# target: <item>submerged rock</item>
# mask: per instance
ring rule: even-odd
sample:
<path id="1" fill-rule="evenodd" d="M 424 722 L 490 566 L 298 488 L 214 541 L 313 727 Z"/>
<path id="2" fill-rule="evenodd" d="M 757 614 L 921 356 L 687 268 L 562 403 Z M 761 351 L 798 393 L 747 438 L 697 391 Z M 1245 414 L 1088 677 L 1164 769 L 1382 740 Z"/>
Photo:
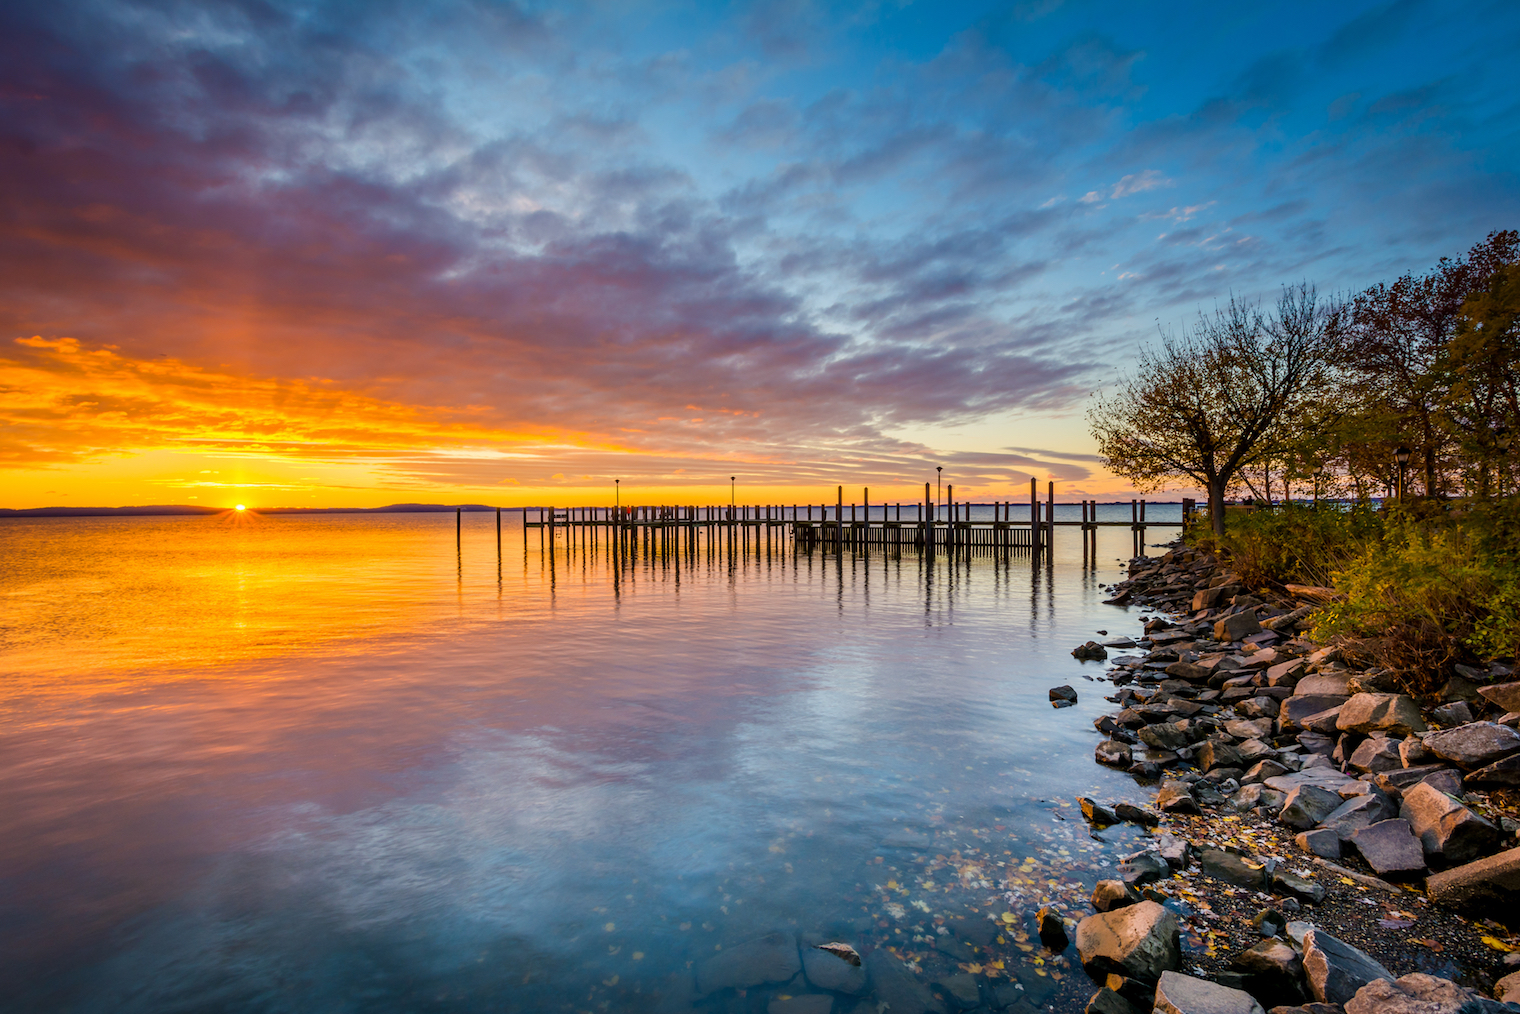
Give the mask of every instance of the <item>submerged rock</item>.
<path id="1" fill-rule="evenodd" d="M 939 1004 L 929 988 L 918 980 L 902 961 L 885 948 L 877 948 L 867 956 L 864 964 L 873 991 L 878 1001 L 887 1005 L 894 1014 L 939 1014 Z"/>
<path id="2" fill-rule="evenodd" d="M 804 949 L 802 955 L 803 971 L 808 981 L 816 987 L 848 994 L 860 994 L 866 987 L 867 975 L 857 953 L 853 964 L 846 954 L 826 949 L 829 945 Z"/>
<path id="3" fill-rule="evenodd" d="M 705 960 L 697 967 L 697 991 L 703 995 L 727 988 L 748 988 L 766 983 L 786 982 L 803 969 L 796 943 L 790 936 L 775 933 L 733 946 Z"/>

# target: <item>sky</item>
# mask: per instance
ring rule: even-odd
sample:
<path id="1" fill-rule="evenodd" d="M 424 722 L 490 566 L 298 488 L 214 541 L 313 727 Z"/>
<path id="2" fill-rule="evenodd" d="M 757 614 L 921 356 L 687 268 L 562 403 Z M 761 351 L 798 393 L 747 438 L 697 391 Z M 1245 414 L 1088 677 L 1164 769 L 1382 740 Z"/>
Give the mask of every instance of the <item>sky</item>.
<path id="1" fill-rule="evenodd" d="M 1104 470 L 1083 418 L 1093 394 L 1120 377 L 1144 344 L 1233 295 L 1270 300 L 1289 282 L 1341 293 L 1420 270 L 1520 221 L 1520 95 L 1514 87 L 1520 8 L 1512 3 L 1119 4 L 1033 0 L 1016 3 L 761 3 L 239 2 L 73 1 L 0 8 L 0 505 L 374 506 L 388 503 L 603 504 L 620 478 L 623 503 L 726 503 L 732 476 L 746 502 L 832 502 L 836 484 L 879 501 L 917 499 L 939 465 L 960 499 L 1018 499 L 1054 480 L 1059 499 L 1129 499 L 1133 488 Z"/>

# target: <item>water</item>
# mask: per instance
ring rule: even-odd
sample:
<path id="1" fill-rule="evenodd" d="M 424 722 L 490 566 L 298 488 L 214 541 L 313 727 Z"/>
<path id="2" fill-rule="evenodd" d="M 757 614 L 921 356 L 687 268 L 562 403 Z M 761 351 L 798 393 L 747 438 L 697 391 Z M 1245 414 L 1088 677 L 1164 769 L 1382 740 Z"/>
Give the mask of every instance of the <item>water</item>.
<path id="1" fill-rule="evenodd" d="M 1103 530 L 1094 566 L 1085 565 L 1077 532 L 1061 530 L 1048 568 L 1019 555 L 962 560 L 794 554 L 788 543 L 699 544 L 693 554 L 620 557 L 561 540 L 551 554 L 509 514 L 498 566 L 493 515 L 467 515 L 459 554 L 449 514 L 7 520 L 0 523 L 0 671 L 0 1009 L 22 1011 L 386 1011 L 683 1010 L 692 970 L 721 950 L 773 929 L 894 947 L 929 979 L 969 965 L 994 982 L 1020 978 L 1055 1004 L 1091 990 L 1079 968 L 1030 944 L 1028 918 L 1044 899 L 1076 907 L 1133 832 L 1090 836 L 1070 801 L 1077 794 L 1142 801 L 1143 789 L 1092 762 L 1093 718 L 1110 708 L 1069 650 L 1101 629 L 1131 632 L 1124 610 L 1099 604 L 1131 545 L 1127 529 Z M 970 963 L 935 949 L 935 940 L 993 918 L 1004 932 Z M 710 997 L 698 1010 L 748 1010 L 777 992 Z M 1045 691 L 1063 682 L 1079 688 L 1079 706 L 1054 712 Z"/>

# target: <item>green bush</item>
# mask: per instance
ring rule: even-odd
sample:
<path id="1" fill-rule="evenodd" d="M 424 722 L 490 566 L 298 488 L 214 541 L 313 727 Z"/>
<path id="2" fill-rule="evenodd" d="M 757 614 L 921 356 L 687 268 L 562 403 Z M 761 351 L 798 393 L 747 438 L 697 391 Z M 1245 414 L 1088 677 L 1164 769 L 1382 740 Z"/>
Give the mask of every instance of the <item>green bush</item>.
<path id="1" fill-rule="evenodd" d="M 1317 507 L 1290 502 L 1269 509 L 1229 510 L 1226 535 L 1220 540 L 1202 525 L 1193 529 L 1189 539 L 1197 546 L 1221 554 L 1247 587 L 1255 589 L 1284 584 L 1331 585 L 1334 572 L 1362 554 L 1368 544 L 1376 542 L 1382 531 L 1383 518 L 1373 507 L 1361 504 L 1344 505 L 1325 503 Z"/>
<path id="2" fill-rule="evenodd" d="M 1320 613 L 1313 632 L 1320 641 L 1340 636 L 1367 638 L 1368 652 L 1380 663 L 1403 674 L 1408 688 L 1416 692 L 1433 691 L 1454 661 L 1514 656 L 1520 649 L 1520 505 L 1513 501 L 1473 504 L 1428 502 L 1392 512 L 1380 539 L 1372 541 L 1332 573 L 1333 585 L 1347 596 Z"/>

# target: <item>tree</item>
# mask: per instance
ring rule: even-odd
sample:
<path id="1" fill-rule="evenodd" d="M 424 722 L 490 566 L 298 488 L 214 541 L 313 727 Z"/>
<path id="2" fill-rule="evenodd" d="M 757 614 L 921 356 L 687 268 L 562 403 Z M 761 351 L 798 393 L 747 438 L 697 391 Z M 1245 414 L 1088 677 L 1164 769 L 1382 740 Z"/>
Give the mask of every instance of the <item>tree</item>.
<path id="1" fill-rule="evenodd" d="M 1520 264 L 1508 264 L 1491 274 L 1487 287 L 1471 294 L 1463 304 L 1456 330 L 1443 355 L 1444 390 L 1441 403 L 1443 427 L 1455 438 L 1479 496 L 1489 496 L 1495 471 L 1502 475 L 1513 469 L 1506 440 L 1520 428 Z"/>
<path id="2" fill-rule="evenodd" d="M 1515 261 L 1520 250 L 1520 233 L 1498 230 L 1473 246 L 1466 257 L 1443 258 L 1428 275 L 1407 274 L 1390 284 L 1380 283 L 1353 297 L 1337 336 L 1337 362 L 1352 380 L 1347 390 L 1359 392 L 1364 408 L 1348 417 L 1350 427 L 1372 442 L 1351 452 L 1356 464 L 1384 471 L 1393 449 L 1401 443 L 1410 447 L 1422 473 L 1425 496 L 1438 496 L 1449 473 L 1456 435 L 1442 422 L 1449 378 L 1442 359 L 1462 324 L 1464 303 L 1471 294 L 1485 289 L 1498 269 Z"/>
<path id="3" fill-rule="evenodd" d="M 1107 468 L 1144 489 L 1156 489 L 1177 478 L 1191 479 L 1207 491 L 1210 516 L 1215 533 L 1224 534 L 1224 494 L 1243 468 L 1283 451 L 1284 423 L 1306 411 L 1328 377 L 1327 345 L 1336 314 L 1319 304 L 1314 287 L 1305 284 L 1285 288 L 1270 316 L 1257 305 L 1234 299 L 1211 316 L 1200 313 L 1197 323 L 1177 336 L 1164 334 L 1158 347 L 1143 348 L 1134 376 L 1124 380 L 1110 396 L 1097 402 L 1087 416 Z"/>

